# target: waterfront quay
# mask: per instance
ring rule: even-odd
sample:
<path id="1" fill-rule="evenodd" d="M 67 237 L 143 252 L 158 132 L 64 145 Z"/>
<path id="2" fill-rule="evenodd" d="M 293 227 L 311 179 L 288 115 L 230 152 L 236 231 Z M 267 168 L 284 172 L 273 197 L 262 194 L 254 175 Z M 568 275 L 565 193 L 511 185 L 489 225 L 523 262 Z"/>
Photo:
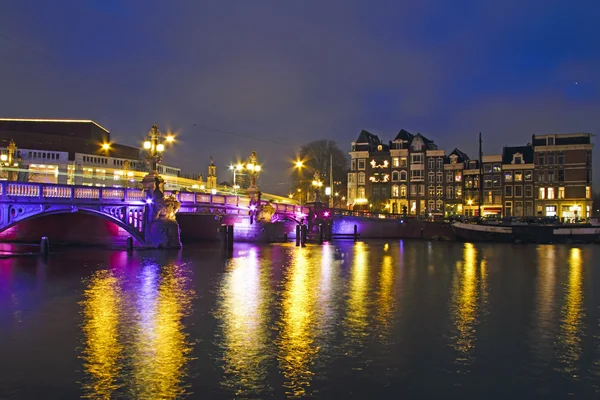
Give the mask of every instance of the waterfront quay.
<path id="1" fill-rule="evenodd" d="M 530 399 L 597 398 L 600 394 L 600 302 L 594 292 L 600 285 L 597 246 L 484 244 L 401 241 L 341 242 L 323 245 L 263 244 L 238 243 L 229 258 L 213 246 L 187 245 L 182 250 L 133 252 L 92 249 L 73 249 L 50 254 L 48 258 L 9 258 L 0 261 L 0 352 L 3 361 L 0 398 L 214 398 L 449 398 Z"/>

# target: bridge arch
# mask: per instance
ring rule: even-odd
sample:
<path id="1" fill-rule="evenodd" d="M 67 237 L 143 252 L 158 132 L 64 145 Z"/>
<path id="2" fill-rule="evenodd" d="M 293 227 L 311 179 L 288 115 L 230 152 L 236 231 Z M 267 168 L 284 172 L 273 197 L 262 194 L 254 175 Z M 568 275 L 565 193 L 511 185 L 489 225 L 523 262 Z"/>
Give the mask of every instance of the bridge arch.
<path id="1" fill-rule="evenodd" d="M 116 217 L 110 214 L 97 209 L 84 207 L 66 207 L 62 206 L 45 209 L 42 207 L 26 207 L 15 206 L 2 210 L 4 215 L 0 224 L 0 233 L 4 232 L 12 227 L 16 226 L 24 222 L 41 218 L 53 215 L 63 215 L 82 214 L 91 215 L 112 223 L 126 231 L 130 235 L 139 243 L 144 243 L 143 225 L 139 231 L 135 226 L 128 224 Z M 17 210 L 15 213 L 12 209 Z"/>

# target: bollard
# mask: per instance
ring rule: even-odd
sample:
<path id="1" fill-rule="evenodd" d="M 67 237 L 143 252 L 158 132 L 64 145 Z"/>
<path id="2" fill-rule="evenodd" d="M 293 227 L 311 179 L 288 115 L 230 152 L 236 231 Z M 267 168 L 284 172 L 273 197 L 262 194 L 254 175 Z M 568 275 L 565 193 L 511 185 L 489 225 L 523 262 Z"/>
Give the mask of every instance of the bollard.
<path id="1" fill-rule="evenodd" d="M 320 245 L 323 244 L 324 238 L 323 239 L 324 233 L 324 229 L 322 224 L 320 224 L 319 227 L 319 243 Z"/>
<path id="2" fill-rule="evenodd" d="M 43 237 L 41 238 L 40 247 L 40 253 L 45 256 L 49 254 L 49 241 L 48 237 Z"/>
<path id="3" fill-rule="evenodd" d="M 302 225 L 301 230 L 301 243 L 302 247 L 304 247 L 306 246 L 307 238 L 307 225 Z"/>
<path id="4" fill-rule="evenodd" d="M 355 243 L 358 239 L 358 232 L 357 225 L 354 225 L 354 228 L 353 237 Z"/>
<path id="5" fill-rule="evenodd" d="M 296 226 L 296 246 L 300 246 L 301 242 L 301 225 L 299 224 L 297 225 Z"/>
<path id="6" fill-rule="evenodd" d="M 128 251 L 132 251 L 133 249 L 133 238 L 130 236 L 128 236 L 126 242 L 126 247 Z"/>
<path id="7" fill-rule="evenodd" d="M 230 252 L 231 251 L 233 250 L 234 236 L 234 225 L 228 225 L 227 228 L 227 248 Z"/>

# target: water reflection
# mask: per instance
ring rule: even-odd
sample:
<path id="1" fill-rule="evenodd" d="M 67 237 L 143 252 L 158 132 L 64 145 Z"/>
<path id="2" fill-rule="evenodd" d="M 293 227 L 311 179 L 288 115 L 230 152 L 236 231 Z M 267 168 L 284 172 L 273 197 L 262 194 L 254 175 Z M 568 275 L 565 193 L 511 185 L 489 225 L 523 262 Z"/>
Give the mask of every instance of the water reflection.
<path id="1" fill-rule="evenodd" d="M 581 356 L 582 346 L 581 341 L 583 326 L 583 319 L 584 315 L 583 306 L 582 281 L 582 269 L 581 250 L 577 248 L 572 248 L 569 257 L 569 272 L 564 305 L 561 314 L 561 321 L 560 334 L 558 346 L 559 352 L 559 359 L 563 365 L 563 371 L 576 377 L 578 367 L 577 364 Z"/>
<path id="2" fill-rule="evenodd" d="M 481 317 L 482 307 L 487 297 L 487 289 L 486 284 L 487 280 L 486 263 L 482 260 L 479 270 L 477 266 L 477 251 L 473 244 L 465 243 L 463 253 L 463 260 L 456 263 L 457 273 L 454 274 L 453 283 L 452 310 L 452 316 L 456 334 L 452 338 L 452 346 L 457 352 L 456 363 L 466 365 L 472 364 L 476 340 L 476 329 Z"/>
<path id="3" fill-rule="evenodd" d="M 368 334 L 368 323 L 367 319 L 368 309 L 367 305 L 368 283 L 368 271 L 369 267 L 367 257 L 368 253 L 365 243 L 359 242 L 354 245 L 354 261 L 352 267 L 348 297 L 346 321 L 347 329 L 345 333 L 349 347 L 349 357 L 355 356 L 362 347 L 364 339 Z"/>
<path id="4" fill-rule="evenodd" d="M 379 291 L 377 299 L 377 311 L 376 316 L 379 327 L 379 335 L 381 339 L 387 338 L 393 318 L 394 308 L 394 295 L 393 291 L 394 275 L 393 257 L 389 255 L 384 255 L 382 261 L 381 270 L 379 274 Z"/>
<path id="5" fill-rule="evenodd" d="M 557 259 L 555 246 L 551 245 L 542 245 L 537 247 L 538 259 L 538 275 L 536 287 L 536 321 L 534 321 L 535 329 L 532 342 L 532 346 L 541 364 L 544 365 L 548 362 L 553 353 L 552 349 L 554 337 L 555 310 L 554 306 L 556 293 L 555 287 L 556 275 L 556 267 Z"/>
<path id="6" fill-rule="evenodd" d="M 223 349 L 222 357 L 224 374 L 224 380 L 222 384 L 237 396 L 245 397 L 261 393 L 266 389 L 267 365 L 270 355 L 268 351 L 269 339 L 270 334 L 268 325 L 269 311 L 269 291 L 267 269 L 260 269 L 257 250 L 253 247 L 242 257 L 232 259 L 227 267 L 226 272 L 219 295 L 219 307 L 215 315 L 221 322 L 222 338 L 219 342 Z"/>
<path id="7" fill-rule="evenodd" d="M 187 279 L 183 266 L 169 265 L 163 267 L 150 263 L 142 267 L 138 285 L 128 286 L 124 274 L 117 274 L 112 270 L 97 271 L 88 281 L 82 305 L 83 313 L 82 325 L 84 345 L 83 353 L 85 378 L 83 384 L 84 398 L 104 399 L 117 397 L 127 391 L 127 397 L 161 399 L 175 398 L 185 394 L 186 388 L 183 383 L 192 347 L 181 320 L 189 313 L 193 292 L 187 288 Z M 127 293 L 122 289 L 129 287 Z"/>
<path id="8" fill-rule="evenodd" d="M 85 344 L 85 348 L 83 352 L 84 370 L 86 377 L 83 383 L 84 397 L 96 399 L 108 399 L 112 397 L 113 392 L 120 387 L 119 376 L 122 366 L 121 360 L 123 347 L 118 331 L 118 327 L 122 302 L 122 297 L 117 278 L 111 270 L 103 270 L 96 273 L 90 280 L 84 293 L 83 310 L 83 329 Z"/>
<path id="9" fill-rule="evenodd" d="M 320 260 L 316 257 L 308 257 L 309 249 L 296 248 L 290 267 L 287 270 L 281 307 L 281 320 L 279 324 L 279 336 L 276 342 L 279 348 L 278 358 L 280 369 L 283 375 L 285 392 L 288 397 L 303 397 L 309 395 L 308 390 L 314 374 L 312 366 L 319 349 L 315 340 L 320 311 L 318 307 L 320 287 L 319 283 L 320 279 Z"/>

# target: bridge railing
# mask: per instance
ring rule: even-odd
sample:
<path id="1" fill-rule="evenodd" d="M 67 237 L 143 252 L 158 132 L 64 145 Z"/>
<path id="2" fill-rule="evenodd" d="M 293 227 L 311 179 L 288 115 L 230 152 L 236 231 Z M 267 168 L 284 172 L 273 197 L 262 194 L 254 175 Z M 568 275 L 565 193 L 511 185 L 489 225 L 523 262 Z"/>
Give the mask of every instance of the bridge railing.
<path id="1" fill-rule="evenodd" d="M 250 198 L 232 195 L 211 194 L 187 192 L 179 192 L 177 196 L 180 202 L 182 207 L 188 207 L 208 205 L 251 210 Z M 309 215 L 310 209 L 307 207 L 297 206 L 292 204 L 274 203 L 270 204 L 274 206 L 277 213 L 293 214 L 305 216 Z M 261 201 L 261 205 L 265 205 L 270 202 L 265 201 Z M 173 193 L 166 190 L 165 195 L 170 195 Z"/>
<path id="2" fill-rule="evenodd" d="M 13 200 L 18 199 L 26 201 L 83 203 L 104 203 L 125 202 L 131 204 L 144 204 L 145 197 L 142 189 L 126 188 L 80 186 L 40 183 L 32 183 L 0 181 L 0 199 L 7 200 Z M 177 195 L 182 207 L 209 206 L 224 208 L 234 208 L 251 211 L 250 198 L 232 195 L 212 194 L 189 192 L 179 192 Z M 309 208 L 289 204 L 271 203 L 278 213 L 295 214 L 299 216 L 306 216 L 311 212 Z M 166 190 L 165 195 L 169 196 L 173 193 Z M 265 201 L 260 201 L 263 205 L 269 203 Z"/>
<path id="3" fill-rule="evenodd" d="M 17 198 L 21 199 L 38 200 L 44 202 L 50 202 L 54 201 L 59 202 L 113 202 L 117 201 L 133 203 L 143 203 L 143 193 L 141 189 L 116 188 L 106 188 L 83 186 L 63 185 L 40 183 L 28 183 L 4 181 L 0 183 L 0 196 L 4 199 L 13 199 Z"/>

